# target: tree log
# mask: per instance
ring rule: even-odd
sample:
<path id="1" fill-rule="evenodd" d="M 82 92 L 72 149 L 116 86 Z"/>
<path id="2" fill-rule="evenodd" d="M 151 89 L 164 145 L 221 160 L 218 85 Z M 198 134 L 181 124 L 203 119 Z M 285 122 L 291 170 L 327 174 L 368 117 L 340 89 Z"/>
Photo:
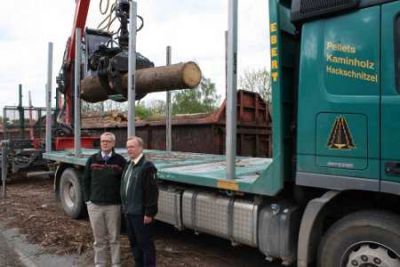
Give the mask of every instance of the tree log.
<path id="1" fill-rule="evenodd" d="M 147 93 L 183 89 L 193 89 L 201 82 L 201 71 L 197 64 L 193 62 L 186 62 L 165 66 L 150 68 L 136 70 L 136 99 L 142 99 Z M 127 94 L 128 74 L 124 74 L 120 80 L 102 78 L 98 76 L 90 76 L 81 80 L 81 98 L 87 102 L 94 103 L 104 101 L 108 99 L 115 99 L 116 94 L 122 96 L 118 101 L 125 101 L 127 98 Z"/>

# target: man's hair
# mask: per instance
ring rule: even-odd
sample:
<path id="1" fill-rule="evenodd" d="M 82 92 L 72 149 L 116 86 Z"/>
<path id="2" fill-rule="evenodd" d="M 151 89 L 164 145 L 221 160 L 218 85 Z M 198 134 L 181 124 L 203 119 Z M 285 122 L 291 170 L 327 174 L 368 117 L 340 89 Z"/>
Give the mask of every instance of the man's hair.
<path id="1" fill-rule="evenodd" d="M 101 140 L 103 137 L 107 137 L 113 142 L 115 142 L 116 138 L 114 134 L 111 132 L 104 132 L 100 137 Z"/>
<path id="2" fill-rule="evenodd" d="M 139 146 L 143 148 L 144 147 L 144 143 L 143 139 L 137 136 L 132 136 L 128 137 L 127 141 L 134 140 L 136 140 L 139 145 Z"/>

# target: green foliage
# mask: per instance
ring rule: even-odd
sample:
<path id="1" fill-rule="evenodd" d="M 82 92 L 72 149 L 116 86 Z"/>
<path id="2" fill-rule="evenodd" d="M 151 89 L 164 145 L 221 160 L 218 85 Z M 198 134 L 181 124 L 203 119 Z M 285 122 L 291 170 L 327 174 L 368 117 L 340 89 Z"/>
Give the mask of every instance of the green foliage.
<path id="1" fill-rule="evenodd" d="M 149 112 L 150 110 L 151 117 L 155 118 L 160 117 L 165 117 L 166 115 L 166 101 L 157 99 L 152 101 L 149 107 Z"/>
<path id="2" fill-rule="evenodd" d="M 269 71 L 265 68 L 261 68 L 263 69 L 254 70 L 250 71 L 250 70 L 245 71 L 243 75 L 240 77 L 239 82 L 239 87 L 242 89 L 250 91 L 259 93 L 264 100 L 264 101 L 268 103 L 271 102 L 271 82 L 270 75 Z"/>
<path id="3" fill-rule="evenodd" d="M 150 117 L 151 115 L 151 110 L 143 105 L 145 104 L 138 103 L 135 108 L 135 116 L 141 119 L 142 120 L 144 120 Z"/>
<path id="4" fill-rule="evenodd" d="M 176 93 L 173 98 L 173 114 L 183 114 L 204 113 L 211 112 L 216 109 L 219 98 L 216 92 L 215 84 L 211 82 L 211 79 L 203 78 L 199 87 L 195 89 L 187 90 L 183 90 Z"/>

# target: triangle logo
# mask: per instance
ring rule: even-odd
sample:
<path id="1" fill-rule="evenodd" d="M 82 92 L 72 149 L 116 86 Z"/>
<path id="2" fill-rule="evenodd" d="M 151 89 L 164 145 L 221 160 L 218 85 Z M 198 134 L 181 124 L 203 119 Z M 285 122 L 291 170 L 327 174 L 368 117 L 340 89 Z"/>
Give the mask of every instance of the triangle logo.
<path id="1" fill-rule="evenodd" d="M 332 128 L 328 142 L 328 146 L 330 149 L 339 150 L 351 150 L 356 147 L 355 146 L 351 133 L 346 120 L 343 116 L 338 116 L 340 117 L 337 117 Z"/>

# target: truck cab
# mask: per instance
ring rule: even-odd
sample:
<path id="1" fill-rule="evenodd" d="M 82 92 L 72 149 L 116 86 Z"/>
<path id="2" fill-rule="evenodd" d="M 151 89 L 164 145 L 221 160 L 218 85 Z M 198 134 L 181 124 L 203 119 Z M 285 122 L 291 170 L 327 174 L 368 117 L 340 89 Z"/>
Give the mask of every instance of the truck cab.
<path id="1" fill-rule="evenodd" d="M 374 241 L 372 236 L 362 238 L 361 224 L 367 229 L 360 221 L 365 220 L 378 227 L 375 232 L 399 230 L 398 208 L 400 191 L 399 165 L 400 161 L 400 124 L 397 118 L 400 114 L 399 65 L 400 1 L 312 1 L 295 0 L 291 1 L 270 1 L 271 71 L 274 105 L 274 130 L 281 129 L 274 136 L 274 150 L 279 146 L 282 154 L 280 159 L 283 180 L 293 179 L 298 190 L 326 190 L 326 200 L 323 196 L 317 201 L 326 201 L 329 207 L 321 208 L 316 214 L 324 210 L 325 215 L 316 220 L 322 229 L 307 241 L 319 244 L 319 250 L 308 246 L 308 256 L 300 256 L 308 242 L 299 234 L 298 266 L 307 266 L 309 259 L 318 253 L 318 266 L 360 266 L 371 263 L 367 266 L 381 266 L 370 259 L 379 254 L 377 262 L 381 262 L 384 254 L 396 255 L 392 258 L 386 257 L 387 266 L 399 266 L 399 239 L 388 242 L 389 237 L 381 233 L 379 238 Z M 306 229 L 306 216 L 316 202 L 310 201 L 306 207 L 300 232 Z M 336 223 L 327 222 L 328 218 Z M 387 242 L 383 247 L 378 244 Z"/>

